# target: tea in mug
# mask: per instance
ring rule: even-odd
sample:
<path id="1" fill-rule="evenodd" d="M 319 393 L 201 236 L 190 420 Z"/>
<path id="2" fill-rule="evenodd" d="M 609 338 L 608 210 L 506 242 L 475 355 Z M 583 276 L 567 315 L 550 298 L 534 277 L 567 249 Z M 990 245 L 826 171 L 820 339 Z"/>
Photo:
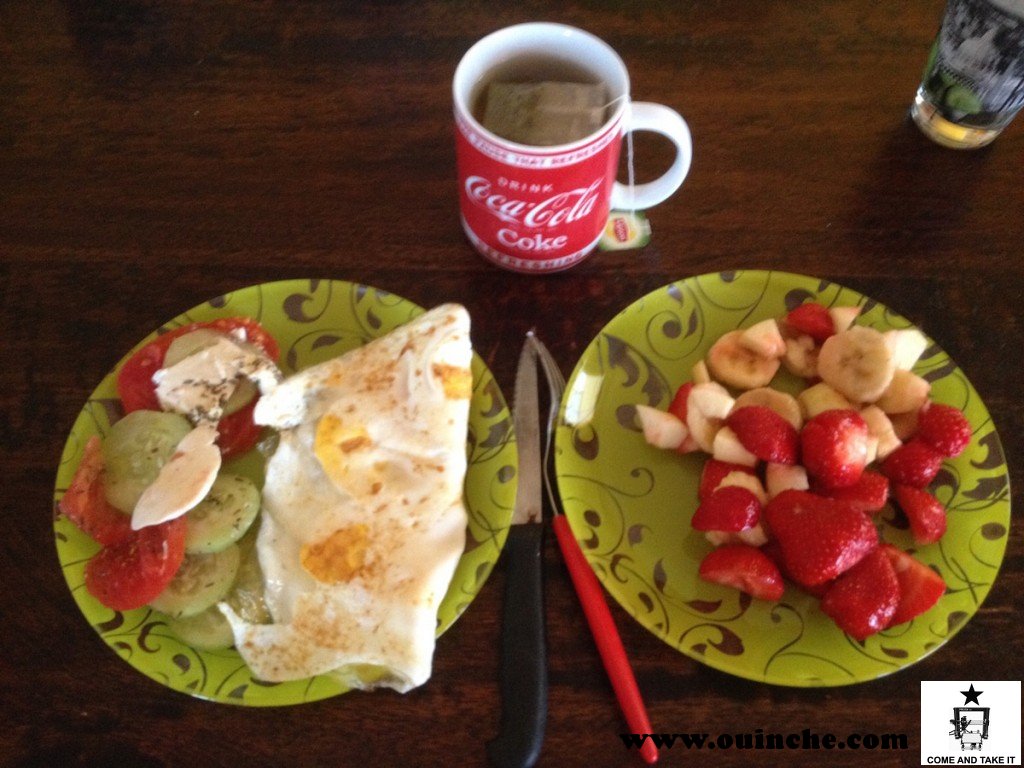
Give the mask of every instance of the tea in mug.
<path id="1" fill-rule="evenodd" d="M 562 59 L 535 56 L 512 60 L 492 69 L 482 80 L 474 103 L 473 116 L 487 129 L 504 139 L 531 146 L 554 146 L 581 140 L 598 130 L 607 118 L 608 90 L 605 84 L 585 69 Z"/>

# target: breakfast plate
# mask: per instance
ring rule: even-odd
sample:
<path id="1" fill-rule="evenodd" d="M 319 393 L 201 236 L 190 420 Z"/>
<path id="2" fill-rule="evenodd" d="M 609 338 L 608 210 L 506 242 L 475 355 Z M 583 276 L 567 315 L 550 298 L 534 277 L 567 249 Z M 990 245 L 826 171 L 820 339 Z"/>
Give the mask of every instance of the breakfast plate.
<path id="1" fill-rule="evenodd" d="M 739 591 L 699 579 L 698 566 L 711 545 L 691 525 L 704 454 L 680 454 L 647 446 L 634 416 L 636 403 L 665 409 L 678 386 L 691 378 L 691 369 L 723 333 L 783 314 L 808 299 L 830 306 L 858 305 L 862 311 L 857 323 L 883 329 L 912 327 L 909 321 L 870 298 L 832 282 L 795 274 L 752 270 L 701 275 L 676 282 L 649 293 L 619 313 L 595 337 L 575 367 L 562 402 L 556 438 L 556 471 L 566 516 L 592 567 L 607 590 L 647 630 L 688 656 L 723 672 L 776 685 L 818 687 L 857 683 L 893 673 L 934 652 L 958 632 L 977 611 L 996 578 L 1006 548 L 1010 517 L 1009 474 L 996 428 L 981 398 L 956 364 L 932 341 L 913 370 L 931 383 L 931 399 L 961 408 L 974 430 L 969 447 L 958 458 L 947 460 L 931 488 L 948 510 L 948 532 L 938 543 L 916 548 L 915 556 L 945 577 L 947 591 L 930 611 L 860 642 L 845 634 L 819 609 L 818 600 L 789 585 L 779 603 L 754 600 Z M 890 505 L 876 519 L 882 539 L 904 550 L 915 547 L 905 518 Z M 772 385 L 796 393 L 803 383 L 781 371 Z"/>
<path id="2" fill-rule="evenodd" d="M 319 700 L 346 692 L 347 688 L 331 676 L 321 675 L 304 680 L 272 684 L 254 679 L 235 650 L 201 651 L 190 647 L 171 634 L 162 615 L 147 608 L 121 612 L 103 607 L 84 587 L 85 564 L 100 547 L 62 515 L 55 514 L 54 530 L 59 563 L 78 608 L 108 646 L 138 671 L 174 690 L 223 703 L 256 706 L 290 705 Z M 162 333 L 189 323 L 238 316 L 253 317 L 276 338 L 281 350 L 280 364 L 286 375 L 335 356 L 384 335 L 425 311 L 402 297 L 371 287 L 337 280 L 289 280 L 244 288 L 208 301 L 171 320 L 139 343 L 136 350 Z M 516 454 L 508 408 L 499 387 L 479 355 L 472 360 L 473 384 L 467 445 L 468 464 L 464 495 L 469 518 L 466 547 L 438 613 L 437 636 L 446 631 L 468 607 L 487 579 L 504 545 L 515 497 Z M 115 386 L 116 373 L 130 353 L 99 384 L 79 414 L 64 447 L 55 484 L 55 506 L 70 483 L 91 435 L 103 436 L 122 413 Z M 256 448 L 225 466 L 261 484 L 264 458 Z"/>

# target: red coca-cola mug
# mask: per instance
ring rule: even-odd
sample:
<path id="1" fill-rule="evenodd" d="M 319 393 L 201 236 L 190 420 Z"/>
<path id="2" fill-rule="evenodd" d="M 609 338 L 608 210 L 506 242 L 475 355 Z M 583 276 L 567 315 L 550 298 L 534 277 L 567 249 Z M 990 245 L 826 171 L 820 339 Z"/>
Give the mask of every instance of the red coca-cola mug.
<path id="1" fill-rule="evenodd" d="M 598 245 L 611 209 L 644 210 L 664 201 L 678 189 L 689 171 L 693 145 L 687 124 L 676 111 L 658 104 L 631 101 L 629 77 L 625 65 L 613 49 L 594 35 L 573 27 L 551 23 L 526 23 L 498 30 L 473 45 L 457 66 L 453 81 L 461 223 L 471 243 L 486 258 L 503 267 L 520 272 L 543 273 L 563 270 L 580 262 Z M 495 72 L 514 73 L 519 61 L 526 66 L 538 57 L 555 58 L 605 84 L 608 95 L 607 118 L 599 128 L 580 140 L 554 146 L 530 146 L 505 139 L 485 128 L 472 111 Z M 627 186 L 616 181 L 623 137 L 630 131 L 653 131 L 667 137 L 677 148 L 671 168 L 652 182 Z"/>

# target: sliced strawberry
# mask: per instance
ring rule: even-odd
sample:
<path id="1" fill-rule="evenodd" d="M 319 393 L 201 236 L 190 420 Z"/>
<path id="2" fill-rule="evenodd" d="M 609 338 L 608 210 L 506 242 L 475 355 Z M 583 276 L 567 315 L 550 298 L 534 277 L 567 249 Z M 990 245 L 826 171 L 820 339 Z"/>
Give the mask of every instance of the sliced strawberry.
<path id="1" fill-rule="evenodd" d="M 888 544 L 883 544 L 880 548 L 889 558 L 899 584 L 900 598 L 896 611 L 890 620 L 891 627 L 908 621 L 925 612 L 935 605 L 945 592 L 946 586 L 941 576 L 929 567 L 912 556 Z"/>
<path id="2" fill-rule="evenodd" d="M 700 504 L 694 514 L 691 522 L 694 529 L 701 531 L 717 531 L 736 532 L 751 528 L 759 521 L 762 509 L 760 503 L 754 494 L 746 488 L 735 486 L 726 486 L 716 490 L 704 501 Z"/>
<path id="3" fill-rule="evenodd" d="M 818 585 L 810 586 L 797 582 L 787 570 L 785 564 L 781 548 L 776 540 L 770 540 L 759 548 L 760 550 L 776 564 L 784 578 L 788 579 L 796 585 L 801 590 L 819 599 L 824 595 L 834 582 L 834 579 Z"/>
<path id="4" fill-rule="evenodd" d="M 815 416 L 805 424 L 800 434 L 802 461 L 809 474 L 826 488 L 839 488 L 855 485 L 863 472 L 868 459 L 868 427 L 863 418 L 854 410 L 828 410 Z"/>
<path id="5" fill-rule="evenodd" d="M 789 326 L 812 337 L 817 342 L 822 342 L 836 332 L 834 322 L 827 308 L 815 302 L 807 302 L 796 307 L 787 314 L 785 320 Z"/>
<path id="6" fill-rule="evenodd" d="M 763 461 L 789 465 L 795 464 L 798 458 L 799 436 L 794 426 L 779 414 L 767 407 L 758 405 L 741 407 L 729 414 L 725 423 L 734 430 L 742 446 Z"/>
<path id="7" fill-rule="evenodd" d="M 920 412 L 918 418 L 918 436 L 943 456 L 951 458 L 960 455 L 971 441 L 971 426 L 962 412 L 953 406 L 929 402 Z"/>
<path id="8" fill-rule="evenodd" d="M 787 572 L 800 584 L 812 586 L 824 583 L 849 569 L 877 545 L 878 539 L 877 531 L 868 517 L 847 504 L 803 491 L 787 490 L 772 499 L 763 511 L 769 531 L 779 543 Z"/>
<path id="9" fill-rule="evenodd" d="M 833 489 L 823 488 L 814 490 L 830 498 L 845 502 L 859 511 L 869 514 L 879 511 L 884 508 L 889 498 L 890 482 L 883 474 L 870 470 L 865 470 L 855 484 L 844 488 Z"/>
<path id="10" fill-rule="evenodd" d="M 895 484 L 907 485 L 917 488 L 923 488 L 930 484 L 937 474 L 942 464 L 942 455 L 920 438 L 913 438 L 896 449 L 881 463 L 880 470 Z"/>
<path id="11" fill-rule="evenodd" d="M 698 494 L 699 501 L 703 501 L 709 497 L 727 475 L 735 471 L 740 471 L 755 476 L 755 472 L 752 467 L 721 461 L 710 457 L 703 465 Z"/>
<path id="12" fill-rule="evenodd" d="M 688 409 L 687 404 L 690 392 L 693 388 L 694 382 L 686 382 L 678 388 L 667 410 L 671 413 L 679 418 L 683 423 L 687 422 Z"/>
<path id="13" fill-rule="evenodd" d="M 899 583 L 889 556 L 880 548 L 876 548 L 838 578 L 821 600 L 821 610 L 832 618 L 843 631 L 858 640 L 862 640 L 888 626 L 897 609 L 900 599 Z"/>
<path id="14" fill-rule="evenodd" d="M 758 549 L 744 544 L 728 544 L 715 549 L 705 556 L 699 568 L 700 578 L 716 583 L 734 587 L 758 599 L 777 601 L 783 594 L 784 586 L 781 574 L 775 563 Z"/>
<path id="15" fill-rule="evenodd" d="M 938 541 L 945 533 L 947 526 L 947 516 L 945 508 L 937 498 L 925 490 L 895 483 L 893 491 L 896 500 L 908 519 L 914 540 L 919 544 L 929 544 Z"/>

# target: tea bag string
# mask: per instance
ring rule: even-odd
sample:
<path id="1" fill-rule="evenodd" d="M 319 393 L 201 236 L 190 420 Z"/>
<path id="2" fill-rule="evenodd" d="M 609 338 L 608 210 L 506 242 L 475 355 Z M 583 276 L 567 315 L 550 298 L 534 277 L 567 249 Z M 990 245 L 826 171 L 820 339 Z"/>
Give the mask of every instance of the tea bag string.
<path id="1" fill-rule="evenodd" d="M 626 134 L 627 184 L 628 196 L 629 204 L 627 213 L 636 214 L 635 197 L 635 174 L 633 133 L 630 129 Z M 628 94 L 623 94 L 608 102 L 604 108 L 606 112 L 621 101 L 628 100 Z"/>

